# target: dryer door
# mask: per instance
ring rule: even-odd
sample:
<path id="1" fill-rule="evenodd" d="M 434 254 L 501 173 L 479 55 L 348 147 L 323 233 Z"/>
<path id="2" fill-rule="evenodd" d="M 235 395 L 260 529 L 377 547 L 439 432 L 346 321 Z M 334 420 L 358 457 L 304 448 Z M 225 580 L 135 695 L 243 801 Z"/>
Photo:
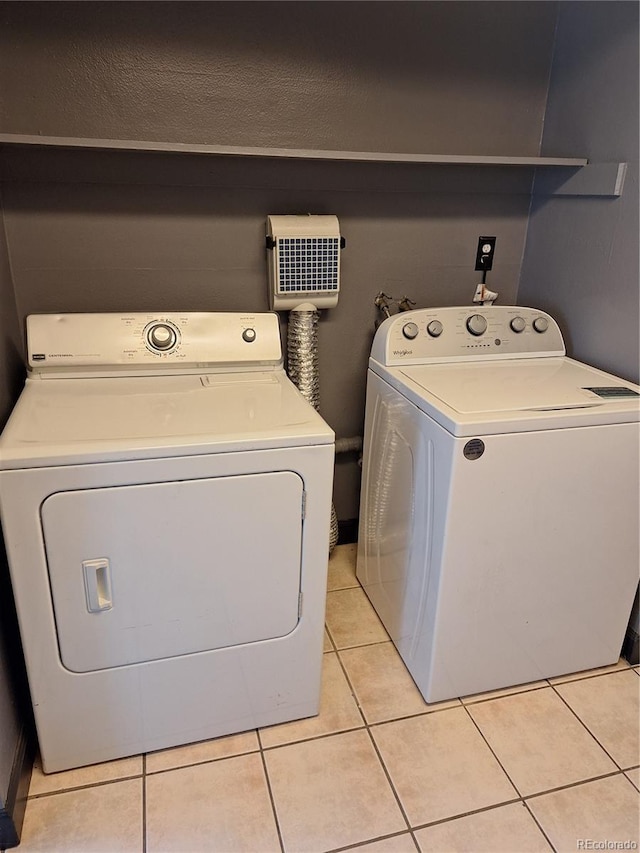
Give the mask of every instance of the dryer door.
<path id="1" fill-rule="evenodd" d="M 42 505 L 41 515 L 61 660 L 65 667 L 78 673 L 200 652 L 284 636 L 297 626 L 299 605 L 303 483 L 296 473 L 284 471 L 184 481 L 82 490 L 52 494 Z"/>

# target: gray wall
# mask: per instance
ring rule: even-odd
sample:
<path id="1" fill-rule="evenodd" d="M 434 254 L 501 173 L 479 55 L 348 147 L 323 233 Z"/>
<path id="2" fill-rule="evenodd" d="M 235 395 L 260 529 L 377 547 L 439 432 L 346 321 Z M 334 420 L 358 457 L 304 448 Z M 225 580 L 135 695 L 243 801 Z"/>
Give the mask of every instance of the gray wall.
<path id="1" fill-rule="evenodd" d="M 19 391 L 22 359 L 18 344 L 20 337 L 14 294 L 10 273 L 2 212 L 2 197 L 0 194 L 0 430 L 4 424 Z M 8 640 L 15 644 L 14 626 L 7 627 L 5 601 L 0 608 L 0 809 L 5 805 L 10 775 L 16 750 L 20 725 L 15 700 L 13 683 L 10 676 L 7 656 Z M 0 535 L 0 596 L 9 596 L 8 573 Z M 6 636 L 7 629 L 14 633 L 10 636 Z"/>
<path id="2" fill-rule="evenodd" d="M 554 3 L 450 2 L 327 2 L 9 3 L 1 3 L 0 72 L 5 82 L 1 121 L 4 130 L 12 132 L 229 144 L 419 152 L 537 154 L 556 11 Z"/>
<path id="3" fill-rule="evenodd" d="M 567 338 L 569 354 L 638 383 L 640 362 L 639 345 L 640 290 L 638 272 L 639 249 L 638 192 L 638 26 L 639 6 L 635 2 L 568 2 L 560 4 L 556 48 L 544 127 L 543 152 L 564 155 L 580 153 L 595 162 L 629 162 L 623 195 L 620 199 L 567 197 L 536 201 L 532 208 L 518 300 L 547 310 L 558 319 Z"/>
<path id="4" fill-rule="evenodd" d="M 7 85 L 0 115 L 0 131 L 210 143 L 414 152 L 536 155 L 539 150 L 555 23 L 555 3 L 218 3 L 210 3 L 7 3 L 0 5 L 0 71 Z M 33 311 L 93 311 L 150 309 L 234 310 L 267 309 L 264 225 L 268 213 L 337 213 L 346 241 L 339 306 L 323 315 L 320 332 L 322 413 L 340 437 L 362 431 L 366 365 L 375 316 L 372 300 L 381 288 L 395 296 L 410 295 L 420 306 L 469 303 L 478 277 L 473 270 L 478 235 L 497 234 L 499 250 L 491 283 L 506 302 L 515 300 L 526 231 L 531 173 L 512 169 L 490 170 L 324 163 L 290 163 L 160 155 L 7 152 L 4 168 L 7 229 L 20 318 Z M 340 519 L 356 518 L 360 471 L 353 457 L 337 461 L 335 503 Z"/>

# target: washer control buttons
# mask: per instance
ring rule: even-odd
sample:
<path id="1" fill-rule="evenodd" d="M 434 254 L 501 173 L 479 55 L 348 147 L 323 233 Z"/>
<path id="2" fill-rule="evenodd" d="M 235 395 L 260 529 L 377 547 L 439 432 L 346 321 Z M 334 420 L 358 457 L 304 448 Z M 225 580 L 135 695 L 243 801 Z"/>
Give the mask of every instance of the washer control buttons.
<path id="1" fill-rule="evenodd" d="M 436 338 L 442 334 L 443 330 L 443 324 L 438 320 L 433 320 L 428 323 L 427 327 L 427 331 L 430 336 Z"/>
<path id="2" fill-rule="evenodd" d="M 466 327 L 469 332 L 475 336 L 481 336 L 487 330 L 487 322 L 485 317 L 479 314 L 474 314 L 467 319 L 466 323 Z"/>
<path id="3" fill-rule="evenodd" d="M 410 322 L 403 325 L 402 332 L 405 338 L 412 340 L 416 338 L 419 332 L 418 325 L 412 322 Z"/>
<path id="4" fill-rule="evenodd" d="M 147 330 L 147 342 L 153 349 L 164 352 L 171 349 L 177 342 L 177 334 L 174 328 L 165 323 L 155 323 Z"/>
<path id="5" fill-rule="evenodd" d="M 515 333 L 519 333 L 523 332 L 526 326 L 526 321 L 521 317 L 516 315 L 510 322 L 510 327 Z"/>
<path id="6" fill-rule="evenodd" d="M 242 337 L 245 342 L 251 343 L 255 341 L 256 337 L 256 332 L 254 328 L 246 328 L 242 333 Z"/>
<path id="7" fill-rule="evenodd" d="M 539 333 L 543 333 L 547 331 L 549 324 L 547 318 L 541 316 L 534 319 L 533 323 L 533 327 L 535 331 Z"/>

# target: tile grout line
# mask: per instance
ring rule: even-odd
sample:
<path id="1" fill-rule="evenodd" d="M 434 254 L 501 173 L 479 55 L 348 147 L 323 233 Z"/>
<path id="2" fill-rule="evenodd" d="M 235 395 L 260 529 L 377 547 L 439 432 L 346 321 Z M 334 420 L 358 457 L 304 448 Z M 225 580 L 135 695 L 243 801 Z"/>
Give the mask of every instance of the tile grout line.
<path id="1" fill-rule="evenodd" d="M 481 737 L 483 741 L 495 759 L 501 769 L 516 792 L 518 799 L 523 800 L 523 796 L 519 789 L 509 774 L 478 724 L 471 714 L 468 708 L 463 704 L 464 710 Z"/>
<path id="2" fill-rule="evenodd" d="M 407 833 L 407 831 L 403 830 L 402 831 L 395 833 L 379 836 L 372 839 L 368 839 L 363 842 L 355 842 L 352 844 L 335 848 L 331 848 L 323 853 L 348 853 L 348 851 L 359 848 L 364 845 L 365 846 L 376 844 L 381 841 L 391 840 L 408 834 L 416 847 L 416 853 L 420 853 L 420 849 L 417 844 L 412 832 Z"/>
<path id="3" fill-rule="evenodd" d="M 366 723 L 361 725 L 332 731 L 325 733 L 302 738 L 295 740 L 279 743 L 269 746 L 263 746 L 264 753 L 274 751 L 274 750 L 299 744 L 308 743 L 318 740 L 325 740 L 336 735 L 348 734 L 364 730 L 366 727 Z"/>
<path id="4" fill-rule="evenodd" d="M 470 712 L 468 707 L 462 703 L 465 711 L 493 756 L 504 773 L 517 794 L 519 799 L 517 801 L 521 802 L 533 819 L 536 825 L 551 848 L 555 853 L 556 849 L 545 831 L 532 813 L 519 789 L 505 768 L 476 721 Z M 523 691 L 527 693 L 532 691 Z M 506 698 L 504 697 L 495 697 L 498 698 Z"/>
<path id="5" fill-rule="evenodd" d="M 332 646 L 332 651 L 337 653 L 337 648 L 333 637 L 326 621 L 322 624 L 324 624 L 324 629 L 326 632 Z M 326 613 L 325 616 L 326 618 Z"/>
<path id="6" fill-rule="evenodd" d="M 509 805 L 523 804 L 523 800 L 518 796 L 506 801 L 485 806 L 458 814 L 453 815 L 417 825 L 414 829 L 416 831 L 453 822 L 459 819 L 481 814 L 499 809 Z"/>
<path id="7" fill-rule="evenodd" d="M 566 676 L 555 676 L 548 679 L 549 685 L 553 687 L 587 680 L 595 678 L 627 671 L 634 668 L 623 657 L 618 660 L 625 660 L 625 666 L 609 665 L 602 667 L 607 671 L 596 671 L 588 670 L 576 677 L 570 677 L 575 674 L 570 673 Z"/>
<path id="8" fill-rule="evenodd" d="M 629 783 L 630 783 L 634 790 L 640 793 L 640 790 L 630 777 L 627 775 L 628 771 L 623 771 L 622 775 L 626 778 Z"/>
<path id="9" fill-rule="evenodd" d="M 564 698 L 560 692 L 556 690 L 554 685 L 551 686 L 555 693 L 578 721 L 580 724 L 588 733 L 595 742 L 621 772 L 623 769 L 590 729 L 584 721 L 579 717 L 577 713 Z"/>
<path id="10" fill-rule="evenodd" d="M 523 804 L 531 814 L 528 805 L 528 800 L 539 798 L 546 795 L 582 786 L 601 779 L 612 778 L 616 776 L 625 776 L 624 771 L 616 771 L 611 773 L 547 790 L 534 793 L 523 797 L 518 797 L 502 802 L 493 804 L 476 809 L 464 812 L 417 825 L 412 828 L 413 832 L 456 821 L 456 820 L 497 810 L 509 805 Z M 339 853 L 349 847 L 332 849 L 326 853 Z M 532 813 L 534 820 L 547 840 L 546 834 Z M 349 846 L 356 847 L 363 842 L 358 842 Z M 637 791 L 631 780 L 626 777 L 633 787 Z M 401 832 L 394 835 L 401 835 L 406 833 Z M 381 838 L 395 836 L 381 836 Z M 550 841 L 551 848 L 555 850 Z"/>
<path id="11" fill-rule="evenodd" d="M 522 802 L 524 807 L 550 846 L 554 853 L 558 853 L 557 848 L 553 844 L 538 819 L 533 812 L 527 801 L 523 800 Z"/>
<path id="12" fill-rule="evenodd" d="M 28 796 L 27 801 L 41 799 L 66 793 L 71 793 L 82 790 L 99 787 L 103 787 L 125 781 L 130 781 L 143 778 L 142 772 L 136 774 L 128 775 L 112 779 L 102 780 L 90 783 L 50 791 L 46 791 Z"/>
<path id="13" fill-rule="evenodd" d="M 345 666 L 339 654 L 336 655 L 340 666 L 348 685 L 363 721 L 365 730 L 387 780 L 402 816 L 405 821 L 410 835 L 417 849 L 420 849 L 413 833 L 412 827 L 402 803 L 399 795 L 392 781 L 391 776 L 385 764 L 374 737 L 354 686 L 352 683 Z"/>
<path id="14" fill-rule="evenodd" d="M 591 783 L 595 781 L 599 781 L 603 779 L 612 778 L 620 775 L 625 776 L 625 772 L 617 768 L 616 770 L 603 774 L 573 782 L 543 791 L 539 791 L 526 795 L 527 800 L 535 799 L 550 794 L 554 794 L 559 792 Z"/>
<path id="15" fill-rule="evenodd" d="M 527 687 L 523 689 L 517 689 L 512 692 L 506 692 L 504 694 L 496 696 L 487 696 L 484 698 L 471 699 L 468 697 L 459 697 L 459 700 L 464 707 L 475 705 L 506 698 L 516 695 L 521 695 L 535 692 L 539 690 L 544 689 L 550 686 L 550 685 L 546 679 L 544 683 L 534 687 Z M 477 696 L 482 697 L 482 694 L 470 694 Z M 507 691 L 510 689 L 508 688 L 501 688 Z"/>
<path id="16" fill-rule="evenodd" d="M 625 775 L 624 771 L 615 761 L 616 770 L 610 772 L 605 774 L 601 774 L 546 790 L 525 795 L 521 793 L 509 775 L 488 741 L 484 734 L 465 706 L 466 711 L 490 750 L 498 762 L 501 768 L 518 794 L 520 800 L 531 814 L 531 811 L 527 804 L 527 800 L 564 790 L 580 786 L 600 779 L 612 777 L 620 774 Z M 532 813 L 532 816 L 550 845 L 555 850 L 552 843 Z M 598 745 L 601 746 L 593 734 L 587 729 Z M 577 718 L 583 727 L 587 728 L 583 722 Z M 602 747 L 606 754 L 611 758 L 606 750 Z M 576 717 L 575 712 L 570 708 Z"/>
<path id="17" fill-rule="evenodd" d="M 263 747 L 259 729 L 255 729 L 259 746 L 259 753 L 264 775 L 276 830 L 280 847 L 281 853 L 285 853 L 285 849 L 283 837 L 278 816 L 270 778 L 267 766 L 265 753 Z"/>
<path id="18" fill-rule="evenodd" d="M 147 756 L 145 752 L 142 755 L 142 832 L 142 853 L 146 853 L 147 849 L 147 810 L 146 806 L 147 794 L 147 771 L 146 773 Z"/>
<path id="19" fill-rule="evenodd" d="M 336 647 L 336 651 L 339 652 L 354 650 L 363 648 L 367 648 L 372 646 L 385 645 L 389 643 L 394 643 L 389 636 L 384 640 L 377 640 L 372 642 L 368 642 L 352 645 L 346 646 Z"/>

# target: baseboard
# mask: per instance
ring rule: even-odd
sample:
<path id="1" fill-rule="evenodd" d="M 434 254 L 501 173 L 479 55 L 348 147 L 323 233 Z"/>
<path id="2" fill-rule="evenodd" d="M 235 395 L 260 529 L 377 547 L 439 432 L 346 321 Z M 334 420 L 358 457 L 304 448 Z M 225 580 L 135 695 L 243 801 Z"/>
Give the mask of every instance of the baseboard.
<path id="1" fill-rule="evenodd" d="M 633 628 L 628 627 L 623 645 L 621 655 L 632 665 L 638 665 L 640 661 L 639 635 Z"/>
<path id="2" fill-rule="evenodd" d="M 33 765 L 33 751 L 30 747 L 26 729 L 22 727 L 16 746 L 13 765 L 9 781 L 6 804 L 4 808 L 0 807 L 0 850 L 16 847 L 20 841 Z"/>
<path id="3" fill-rule="evenodd" d="M 350 519 L 346 520 L 338 521 L 338 531 L 339 529 L 338 542 L 339 545 L 353 543 L 357 542 L 358 530 L 358 519 Z"/>

